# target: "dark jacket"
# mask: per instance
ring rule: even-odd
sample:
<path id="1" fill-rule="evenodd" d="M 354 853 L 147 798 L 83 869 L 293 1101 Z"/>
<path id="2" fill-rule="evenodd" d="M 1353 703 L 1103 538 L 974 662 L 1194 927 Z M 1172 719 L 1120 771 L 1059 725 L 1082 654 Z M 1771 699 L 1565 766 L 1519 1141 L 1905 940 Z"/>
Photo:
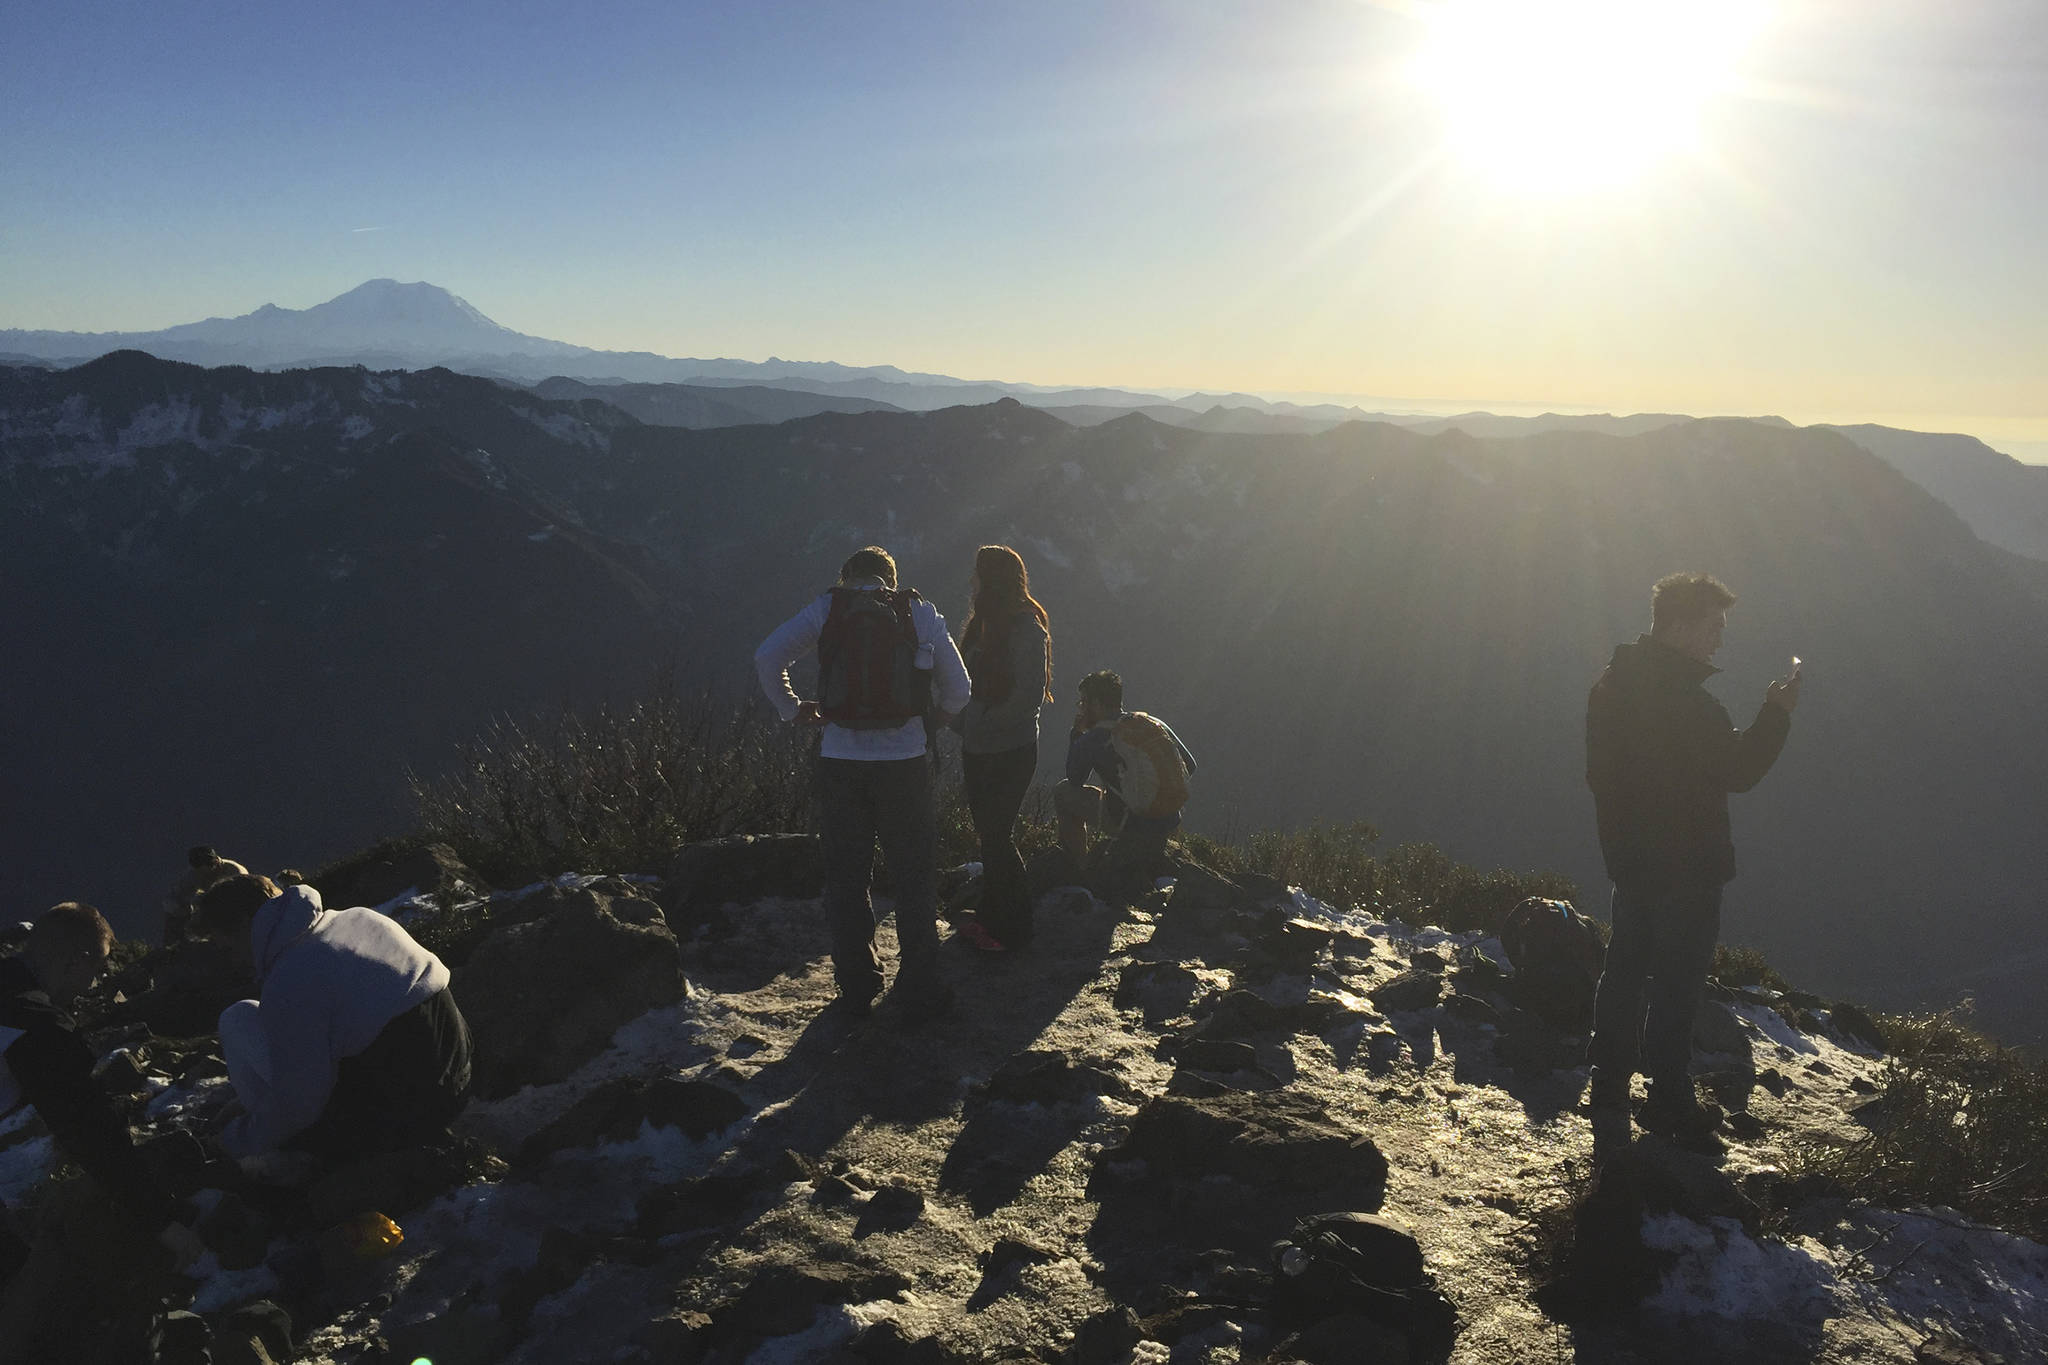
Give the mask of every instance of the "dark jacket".
<path id="1" fill-rule="evenodd" d="M 34 1107 L 62 1151 L 86 1170 L 109 1194 L 141 1218 L 158 1225 L 172 1219 L 175 1203 L 140 1159 L 126 1124 L 91 1074 L 96 1060 L 65 1014 L 58 1010 L 41 990 L 26 963 L 18 957 L 0 958 L 0 1056 L 9 1074 L 0 1080 L 0 1107 L 11 1108 L 22 1101 Z"/>
<path id="2" fill-rule="evenodd" d="M 1608 873 L 1615 885 L 1642 892 L 1682 885 L 1722 885 L 1736 874 L 1726 795 L 1751 789 L 1773 765 L 1789 733 L 1790 713 L 1766 701 L 1748 730 L 1736 731 L 1727 711 L 1701 685 L 1718 670 L 1647 636 L 1618 648 L 1589 696 L 1587 719 L 1587 781 L 1594 794 L 1600 841 Z"/>
<path id="3" fill-rule="evenodd" d="M 993 643 L 984 636 L 962 647 L 962 657 L 973 684 L 970 699 L 952 723 L 961 736 L 963 751 L 978 754 L 1002 753 L 1039 742 L 1039 714 L 1048 681 L 1047 630 L 1028 612 L 1018 612 L 1009 623 L 1003 644 L 1008 657 L 999 661 L 983 659 Z M 1007 687 L 995 695 L 983 684 L 997 662 L 1007 674 Z"/>

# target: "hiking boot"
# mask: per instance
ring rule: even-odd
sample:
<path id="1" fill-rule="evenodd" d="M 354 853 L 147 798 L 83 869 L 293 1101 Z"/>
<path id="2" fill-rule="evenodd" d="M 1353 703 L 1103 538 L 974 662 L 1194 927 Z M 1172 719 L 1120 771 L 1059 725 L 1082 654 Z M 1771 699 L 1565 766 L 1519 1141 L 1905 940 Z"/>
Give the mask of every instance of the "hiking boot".
<path id="1" fill-rule="evenodd" d="M 1629 1111 L 1631 1099 L 1629 1077 L 1603 1074 L 1596 1071 L 1590 1081 L 1587 1093 L 1587 1108 L 1595 1112 Z"/>
<path id="2" fill-rule="evenodd" d="M 874 994 L 850 994 L 842 989 L 825 1007 L 847 1018 L 864 1019 L 872 1014 Z"/>
<path id="3" fill-rule="evenodd" d="M 925 985 L 917 985 L 906 988 L 900 984 L 891 993 L 891 999 L 900 1003 L 899 1022 L 910 1025 L 920 1024 L 943 1016 L 951 1012 L 955 1004 L 955 995 L 951 987 L 941 982 Z"/>
<path id="4" fill-rule="evenodd" d="M 1644 1129 L 1678 1141 L 1695 1140 L 1709 1136 L 1720 1126 L 1723 1116 L 1718 1106 L 1701 1104 L 1688 1083 L 1681 1087 L 1653 1086 L 1649 1097 L 1637 1116 L 1637 1124 Z"/>
<path id="5" fill-rule="evenodd" d="M 203 1317 L 185 1310 L 178 1310 L 163 1314 L 154 1321 L 148 1337 L 148 1347 L 153 1365 L 204 1365 L 211 1360 L 212 1329 Z"/>

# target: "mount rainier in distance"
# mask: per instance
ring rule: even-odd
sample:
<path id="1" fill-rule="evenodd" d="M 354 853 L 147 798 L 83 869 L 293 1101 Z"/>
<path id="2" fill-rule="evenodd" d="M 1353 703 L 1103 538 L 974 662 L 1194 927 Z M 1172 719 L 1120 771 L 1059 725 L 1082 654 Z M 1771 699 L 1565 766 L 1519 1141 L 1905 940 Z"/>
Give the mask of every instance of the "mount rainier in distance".
<path id="1" fill-rule="evenodd" d="M 926 410 L 1014 398 L 1080 426 L 1111 420 L 1135 410 L 1172 425 L 1246 434 L 1312 434 L 1354 420 L 1388 422 L 1428 434 L 1456 427 L 1474 436 L 1520 436 L 1553 429 L 1632 435 L 1689 419 L 1679 414 L 1505 416 L 1483 412 L 1438 416 L 1370 411 L 1354 406 L 1274 402 L 1246 394 L 1192 394 L 1174 397 L 1107 388 L 1075 389 L 907 372 L 890 365 L 859 367 L 829 362 L 673 358 L 646 352 L 605 351 L 523 334 L 494 322 L 469 303 L 436 285 L 377 279 L 302 311 L 267 305 L 237 318 L 214 318 L 150 332 L 102 333 L 0 329 L 0 364 L 75 364 L 125 348 L 205 366 L 242 365 L 256 370 L 356 364 L 374 370 L 442 368 L 530 385 L 559 381 L 541 391 L 555 397 L 586 396 L 569 381 L 621 389 L 609 401 L 649 423 L 697 428 L 782 420 L 821 411 Z M 1973 438 L 1866 425 L 1836 428 L 1946 502 L 1988 543 L 2048 560 L 2048 467 L 2023 464 Z"/>
<path id="2" fill-rule="evenodd" d="M 646 352 L 605 351 L 523 334 L 493 322 L 464 300 L 433 284 L 377 279 L 305 310 L 265 306 L 240 317 L 211 319 L 148 332 L 92 333 L 0 329 L 0 363 L 51 362 L 74 364 L 119 350 L 139 350 L 158 357 L 208 366 L 240 365 L 259 370 L 359 364 L 371 369 L 416 369 L 434 366 L 523 382 L 559 377 L 626 383 L 675 382 L 761 384 L 790 388 L 793 381 L 841 386 L 884 384 L 915 391 L 945 390 L 942 402 L 898 406 L 939 406 L 958 402 L 990 401 L 1026 387 L 1071 402 L 1144 402 L 1152 396 L 1105 389 L 1044 390 L 1029 386 L 975 383 L 883 366 L 856 367 L 830 362 L 673 358 Z"/>

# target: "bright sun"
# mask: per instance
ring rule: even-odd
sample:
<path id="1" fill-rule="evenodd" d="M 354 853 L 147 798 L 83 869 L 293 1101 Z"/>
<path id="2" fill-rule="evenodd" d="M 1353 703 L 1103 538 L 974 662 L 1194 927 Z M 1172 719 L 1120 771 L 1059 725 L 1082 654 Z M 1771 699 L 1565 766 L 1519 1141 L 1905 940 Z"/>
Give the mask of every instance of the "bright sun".
<path id="1" fill-rule="evenodd" d="M 1445 0 L 1425 11 L 1429 30 L 1415 75 L 1443 105 L 1458 159 L 1505 182 L 1532 188 L 1577 188 L 1625 183 L 1667 158 L 1698 147 L 1703 112 L 1712 100 L 1736 87 L 1740 60 L 1761 26 L 1762 0 Z"/>

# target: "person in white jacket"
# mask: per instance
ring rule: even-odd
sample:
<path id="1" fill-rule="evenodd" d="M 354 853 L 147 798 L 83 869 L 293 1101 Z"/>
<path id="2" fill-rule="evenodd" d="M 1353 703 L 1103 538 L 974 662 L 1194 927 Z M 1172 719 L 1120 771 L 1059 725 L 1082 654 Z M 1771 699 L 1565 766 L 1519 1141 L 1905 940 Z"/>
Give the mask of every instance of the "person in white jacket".
<path id="1" fill-rule="evenodd" d="M 243 1111 L 221 1132 L 222 1147 L 239 1159 L 290 1148 L 330 1158 L 416 1145 L 441 1135 L 469 1097 L 472 1042 L 449 986 L 449 969 L 388 916 L 362 907 L 329 912 L 312 886 L 281 888 L 264 876 L 242 874 L 202 897 L 197 921 L 206 933 L 247 945 L 261 998 L 233 1003 L 220 1016 L 220 1035 L 231 1081 Z"/>
<path id="2" fill-rule="evenodd" d="M 867 1014 L 885 976 L 875 945 L 870 883 L 876 843 L 882 846 L 893 890 L 901 963 L 892 998 L 900 1002 L 905 1023 L 946 1012 L 954 997 L 940 976 L 937 927 L 937 823 L 928 727 L 945 725 L 970 699 L 970 680 L 941 614 L 914 591 L 897 587 L 897 565 L 885 549 L 870 546 L 858 551 L 842 567 L 838 584 L 771 633 L 753 655 L 760 686 L 785 721 L 822 727 L 816 794 L 825 883 L 824 906 L 832 935 L 838 1007 L 855 1016 Z M 819 656 L 818 701 L 800 700 L 791 686 L 787 668 L 815 648 Z"/>

